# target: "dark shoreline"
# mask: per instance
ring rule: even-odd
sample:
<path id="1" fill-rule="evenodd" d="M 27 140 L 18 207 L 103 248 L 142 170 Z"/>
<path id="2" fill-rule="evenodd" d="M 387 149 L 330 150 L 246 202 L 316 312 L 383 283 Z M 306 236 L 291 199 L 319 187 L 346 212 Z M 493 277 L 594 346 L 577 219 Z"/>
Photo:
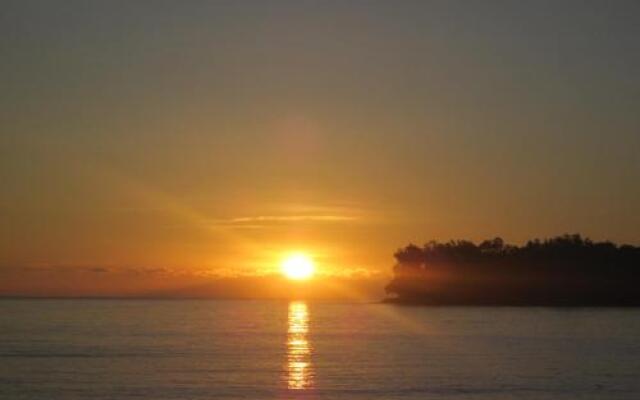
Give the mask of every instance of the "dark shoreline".
<path id="1" fill-rule="evenodd" d="M 628 309 L 635 308 L 640 308 L 640 303 L 627 303 L 621 302 L 617 303 L 611 302 L 590 303 L 584 302 L 492 302 L 488 301 L 484 302 L 453 302 L 418 300 L 410 300 L 389 298 L 385 298 L 379 303 L 403 306 L 420 307 L 504 307 L 533 308 L 562 308 L 566 309 L 577 308 L 624 308 Z"/>

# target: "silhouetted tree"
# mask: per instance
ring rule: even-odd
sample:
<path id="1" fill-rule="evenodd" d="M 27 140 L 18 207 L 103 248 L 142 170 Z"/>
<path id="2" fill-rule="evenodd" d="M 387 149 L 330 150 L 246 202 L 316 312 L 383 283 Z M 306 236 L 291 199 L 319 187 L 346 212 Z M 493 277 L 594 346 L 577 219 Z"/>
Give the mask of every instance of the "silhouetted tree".
<path id="1" fill-rule="evenodd" d="M 440 304 L 587 305 L 640 305 L 640 292 L 637 285 L 640 265 L 640 247 L 625 245 L 619 246 L 610 242 L 594 242 L 577 234 L 560 236 L 543 240 L 535 239 L 528 241 L 523 247 L 508 245 L 499 237 L 481 242 L 477 247 L 472 241 L 459 240 L 442 243 L 433 240 L 421 247 L 411 244 L 395 252 L 394 278 L 386 288 L 387 292 L 397 296 L 393 301 Z"/>

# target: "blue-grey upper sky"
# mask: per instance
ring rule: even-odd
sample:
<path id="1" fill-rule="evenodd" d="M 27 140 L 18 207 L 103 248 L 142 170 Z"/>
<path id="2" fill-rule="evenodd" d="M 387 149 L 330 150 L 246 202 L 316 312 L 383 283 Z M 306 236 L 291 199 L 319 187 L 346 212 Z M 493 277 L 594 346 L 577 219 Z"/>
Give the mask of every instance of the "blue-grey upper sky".
<path id="1" fill-rule="evenodd" d="M 640 22 L 640 1 L 293 1 L 289 2 L 131 1 L 3 1 L 0 10 L 0 167 L 1 191 L 0 264 L 6 266 L 137 266 L 250 273 L 267 269 L 280 252 L 303 247 L 329 270 L 385 271 L 394 249 L 410 241 L 501 236 L 516 243 L 532 237 L 577 232 L 599 239 L 640 243 Z"/>

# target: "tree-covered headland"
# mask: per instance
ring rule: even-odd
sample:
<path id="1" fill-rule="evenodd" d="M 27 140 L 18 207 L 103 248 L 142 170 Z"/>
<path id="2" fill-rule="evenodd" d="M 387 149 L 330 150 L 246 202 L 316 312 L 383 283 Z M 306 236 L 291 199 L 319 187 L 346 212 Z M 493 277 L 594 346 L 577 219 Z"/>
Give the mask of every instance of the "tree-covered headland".
<path id="1" fill-rule="evenodd" d="M 532 240 L 521 246 L 507 245 L 500 237 L 477 244 L 464 240 L 451 241 L 444 243 L 432 241 L 421 247 L 411 244 L 397 251 L 395 255 L 394 277 L 385 290 L 390 296 L 386 301 L 413 304 L 452 305 L 521 305 L 544 306 L 640 306 L 640 247 L 629 245 L 619 245 L 609 242 L 595 242 L 575 234 L 561 236 L 543 240 Z"/>

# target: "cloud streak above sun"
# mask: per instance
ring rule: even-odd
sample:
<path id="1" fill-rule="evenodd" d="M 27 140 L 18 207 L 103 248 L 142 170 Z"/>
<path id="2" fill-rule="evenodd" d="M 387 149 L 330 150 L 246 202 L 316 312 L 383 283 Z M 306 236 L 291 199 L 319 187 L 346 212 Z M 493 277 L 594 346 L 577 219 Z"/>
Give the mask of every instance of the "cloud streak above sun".
<path id="1" fill-rule="evenodd" d="M 342 215 L 258 215 L 216 220 L 212 222 L 212 226 L 223 227 L 256 228 L 262 228 L 275 225 L 294 223 L 347 223 L 360 221 L 361 217 Z"/>

